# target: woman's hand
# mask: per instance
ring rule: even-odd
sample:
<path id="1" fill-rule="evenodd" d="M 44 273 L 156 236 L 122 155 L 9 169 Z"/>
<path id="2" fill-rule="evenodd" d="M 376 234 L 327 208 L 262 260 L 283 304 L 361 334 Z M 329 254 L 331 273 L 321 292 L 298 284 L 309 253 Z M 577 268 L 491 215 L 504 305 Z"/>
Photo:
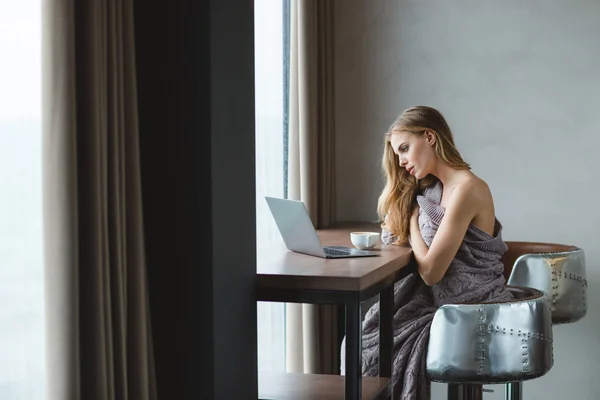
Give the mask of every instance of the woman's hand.
<path id="1" fill-rule="evenodd" d="M 431 286 L 439 282 L 444 276 L 462 244 L 470 223 L 482 207 L 481 194 L 482 187 L 473 181 L 456 186 L 447 206 L 442 220 L 429 246 L 422 240 L 418 240 L 416 233 L 412 239 L 413 253 L 417 262 L 420 274 L 426 284 Z M 418 222 L 414 222 L 411 216 L 411 233 L 420 229 Z"/>

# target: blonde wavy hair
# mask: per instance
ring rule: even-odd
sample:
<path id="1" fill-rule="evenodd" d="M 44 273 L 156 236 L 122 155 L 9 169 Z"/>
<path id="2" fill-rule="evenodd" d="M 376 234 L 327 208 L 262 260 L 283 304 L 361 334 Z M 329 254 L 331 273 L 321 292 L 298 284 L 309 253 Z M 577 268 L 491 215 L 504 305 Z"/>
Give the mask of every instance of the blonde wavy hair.
<path id="1" fill-rule="evenodd" d="M 433 108 L 425 106 L 414 106 L 404 111 L 394 122 L 385 134 L 382 167 L 386 184 L 378 200 L 377 210 L 381 226 L 398 238 L 395 244 L 404 245 L 408 243 L 411 213 L 416 201 L 416 196 L 426 188 L 435 184 L 436 178 L 430 175 L 419 181 L 399 165 L 399 158 L 393 150 L 390 140 L 391 135 L 395 132 L 409 132 L 413 134 L 422 135 L 427 131 L 433 132 L 437 139 L 434 146 L 434 150 L 439 160 L 451 167 L 457 169 L 470 169 L 470 165 L 463 160 L 455 145 L 452 133 L 449 126 L 441 113 Z"/>

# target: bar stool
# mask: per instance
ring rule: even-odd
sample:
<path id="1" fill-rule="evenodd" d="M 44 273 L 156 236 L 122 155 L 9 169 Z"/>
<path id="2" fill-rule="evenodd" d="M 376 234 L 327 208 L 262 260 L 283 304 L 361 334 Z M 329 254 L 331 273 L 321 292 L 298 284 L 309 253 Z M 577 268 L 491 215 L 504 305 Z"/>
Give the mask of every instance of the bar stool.
<path id="1" fill-rule="evenodd" d="M 553 324 L 563 324 L 577 322 L 587 314 L 587 287 L 585 257 L 583 250 L 578 247 L 551 243 L 531 242 L 513 242 L 507 241 L 508 249 L 503 258 L 505 269 L 505 276 L 509 276 L 507 284 L 534 288 L 544 292 L 549 296 Z M 522 391 L 522 382 L 514 382 L 506 385 L 507 395 Z"/>
<path id="2" fill-rule="evenodd" d="M 512 267 L 508 276 L 507 285 L 513 285 L 531 287 L 546 292 L 550 297 L 553 324 L 573 323 L 583 318 L 587 312 L 587 287 L 585 257 L 584 251 L 580 247 L 548 243 L 530 242 L 506 242 L 508 250 L 503 259 L 506 274 L 506 268 L 507 264 Z"/>
<path id="3" fill-rule="evenodd" d="M 546 374 L 553 367 L 552 334 L 552 323 L 549 298 L 546 293 L 534 288 L 512 286 L 506 286 L 513 294 L 514 300 L 499 302 L 471 304 L 450 304 L 441 306 L 435 313 L 431 326 L 427 357 L 427 375 L 430 380 L 448 384 L 448 400 L 480 400 L 482 396 L 482 384 L 497 384 L 534 379 Z M 514 399 L 520 399 L 520 393 L 515 393 Z"/>

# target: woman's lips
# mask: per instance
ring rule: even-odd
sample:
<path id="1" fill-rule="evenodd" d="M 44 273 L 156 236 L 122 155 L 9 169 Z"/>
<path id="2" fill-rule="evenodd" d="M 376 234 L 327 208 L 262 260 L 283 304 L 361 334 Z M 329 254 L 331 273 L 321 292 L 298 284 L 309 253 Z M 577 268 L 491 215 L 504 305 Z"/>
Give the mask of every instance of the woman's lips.
<path id="1" fill-rule="evenodd" d="M 415 168 L 414 167 L 410 167 L 408 171 L 410 175 L 413 175 L 414 173 Z"/>

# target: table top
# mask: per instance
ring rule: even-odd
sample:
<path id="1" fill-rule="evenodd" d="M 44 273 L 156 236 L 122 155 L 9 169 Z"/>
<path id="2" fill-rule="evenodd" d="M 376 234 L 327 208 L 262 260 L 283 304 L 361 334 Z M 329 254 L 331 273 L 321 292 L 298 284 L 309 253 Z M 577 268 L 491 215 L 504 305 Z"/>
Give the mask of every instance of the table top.
<path id="1" fill-rule="evenodd" d="M 259 374 L 259 400 L 345 400 L 345 377 L 340 375 L 301 374 L 293 373 L 287 373 L 265 372 L 261 371 Z M 373 377 L 362 377 L 362 399 L 387 398 L 390 393 L 391 380 L 389 378 Z"/>
<path id="2" fill-rule="evenodd" d="M 372 251 L 380 252 L 380 256 L 370 257 L 328 259 L 292 252 L 288 250 L 283 244 L 266 249 L 259 250 L 257 254 L 257 284 L 259 289 L 329 290 L 334 291 L 361 291 L 379 282 L 388 278 L 410 263 L 412 256 L 412 249 L 408 246 L 386 245 L 381 242 Z M 317 230 L 319 236 L 323 245 L 341 245 L 353 247 L 350 240 L 350 232 L 359 231 L 380 232 L 381 228 L 377 223 L 341 223 L 332 228 Z"/>

